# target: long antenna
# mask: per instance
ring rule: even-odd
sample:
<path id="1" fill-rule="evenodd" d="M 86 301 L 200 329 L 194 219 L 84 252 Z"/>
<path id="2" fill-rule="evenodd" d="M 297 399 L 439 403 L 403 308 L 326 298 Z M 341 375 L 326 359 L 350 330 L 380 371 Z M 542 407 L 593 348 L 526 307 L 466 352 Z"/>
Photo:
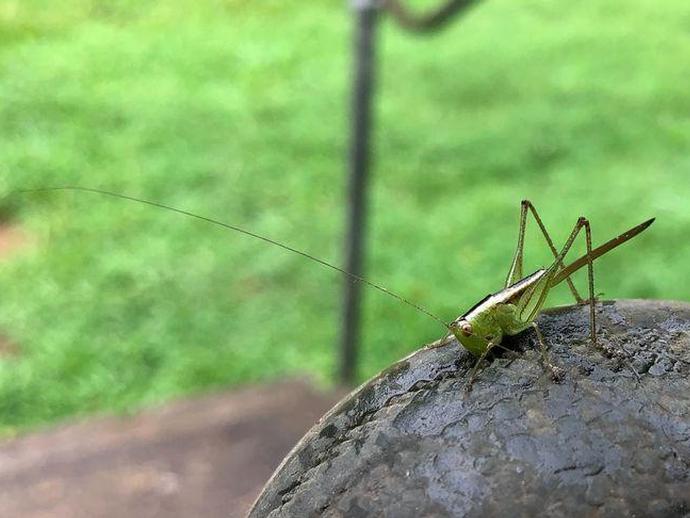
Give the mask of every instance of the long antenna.
<path id="1" fill-rule="evenodd" d="M 92 193 L 144 204 L 176 213 L 229 229 L 265 242 L 297 254 L 330 269 L 334 270 L 348 277 L 354 281 L 359 282 L 378 290 L 404 303 L 440 323 L 446 329 L 450 328 L 443 320 L 421 306 L 416 304 L 380 285 L 360 277 L 310 254 L 266 237 L 227 223 L 160 203 L 123 194 L 95 188 L 75 186 L 59 186 L 53 187 L 15 190 L 10 193 L 28 194 L 32 193 L 62 191 L 78 191 Z"/>

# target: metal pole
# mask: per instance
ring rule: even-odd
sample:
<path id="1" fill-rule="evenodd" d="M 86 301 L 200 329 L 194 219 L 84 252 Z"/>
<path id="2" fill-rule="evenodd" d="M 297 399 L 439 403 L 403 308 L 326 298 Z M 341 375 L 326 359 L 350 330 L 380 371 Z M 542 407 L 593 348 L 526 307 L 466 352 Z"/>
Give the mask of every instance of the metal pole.
<path id="1" fill-rule="evenodd" d="M 370 156 L 371 101 L 373 92 L 374 66 L 374 50 L 377 15 L 377 6 L 375 0 L 353 0 L 352 5 L 356 17 L 355 40 L 355 57 L 352 94 L 351 123 L 351 131 L 349 155 L 349 200 L 345 249 L 346 260 L 345 269 L 358 276 L 362 275 L 365 230 L 366 224 L 366 190 Z M 360 326 L 360 284 L 347 280 L 344 289 L 340 368 L 339 376 L 342 383 L 351 384 L 355 380 Z"/>

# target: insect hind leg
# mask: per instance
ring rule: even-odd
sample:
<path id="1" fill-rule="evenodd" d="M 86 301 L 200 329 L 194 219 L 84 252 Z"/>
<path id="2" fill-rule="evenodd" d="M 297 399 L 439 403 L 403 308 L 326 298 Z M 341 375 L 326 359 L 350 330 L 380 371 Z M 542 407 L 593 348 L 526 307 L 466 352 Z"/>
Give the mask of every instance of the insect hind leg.
<path id="1" fill-rule="evenodd" d="M 584 223 L 586 242 L 587 263 L 588 275 L 589 304 L 590 310 L 590 336 L 592 344 L 596 346 L 597 345 L 596 332 L 596 312 L 595 308 L 596 300 L 594 292 L 594 275 L 592 253 L 592 246 L 591 231 L 589 221 L 585 219 Z"/>
<path id="2" fill-rule="evenodd" d="M 594 287 L 594 277 L 592 261 L 591 234 L 590 224 L 586 218 L 580 216 L 563 247 L 556 257 L 553 264 L 549 267 L 543 276 L 532 288 L 525 292 L 517 303 L 516 312 L 517 319 L 527 327 L 532 326 L 535 330 L 540 347 L 545 368 L 550 370 L 555 380 L 563 373 L 551 363 L 543 337 L 535 321 L 536 317 L 543 306 L 555 276 L 560 270 L 559 266 L 571 248 L 580 231 L 584 228 L 587 248 L 586 254 L 589 278 L 590 332 L 592 343 L 596 346 L 596 333 Z"/>
<path id="3" fill-rule="evenodd" d="M 559 255 L 556 259 L 556 263 L 557 270 L 564 268 L 562 261 L 572 245 L 574 240 L 581 229 L 584 228 L 585 232 L 586 250 L 588 277 L 588 284 L 589 298 L 587 302 L 590 310 L 590 338 L 593 345 L 597 346 L 596 331 L 596 314 L 595 307 L 596 301 L 594 283 L 594 275 L 592 251 L 592 243 L 590 222 L 584 217 L 580 217 L 577 222 L 573 231 L 568 241 Z M 566 279 L 570 282 L 570 278 Z"/>
<path id="4" fill-rule="evenodd" d="M 512 285 L 523 277 L 524 241 L 526 230 L 527 220 L 527 216 L 531 213 L 539 228 L 554 258 L 558 260 L 558 251 L 555 246 L 553 241 L 534 205 L 528 200 L 522 200 L 521 205 L 521 210 L 517 248 L 506 280 L 505 287 Z M 566 277 L 566 281 L 573 296 L 578 304 L 585 302 L 578 292 L 570 277 Z M 562 258 L 558 262 L 558 267 L 563 268 L 564 266 Z"/>
<path id="5" fill-rule="evenodd" d="M 532 323 L 543 306 L 547 295 L 552 285 L 552 281 L 560 269 L 558 268 L 569 251 L 580 231 L 584 228 L 587 248 L 586 256 L 588 269 L 590 318 L 590 334 L 592 342 L 596 346 L 596 322 L 594 288 L 594 278 L 591 242 L 591 231 L 589 221 L 581 216 L 576 223 L 567 241 L 546 273 L 534 286 L 521 297 L 517 304 L 517 313 L 519 320 L 527 325 Z"/>

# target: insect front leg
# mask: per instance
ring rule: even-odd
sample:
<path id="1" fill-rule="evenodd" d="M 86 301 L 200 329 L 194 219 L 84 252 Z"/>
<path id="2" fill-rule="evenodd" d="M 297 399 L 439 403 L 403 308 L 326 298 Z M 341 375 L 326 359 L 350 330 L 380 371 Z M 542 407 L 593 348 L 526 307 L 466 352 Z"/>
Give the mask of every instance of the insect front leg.
<path id="1" fill-rule="evenodd" d="M 539 228 L 546 242 L 554 257 L 558 262 L 558 267 L 562 268 L 564 267 L 562 258 L 558 261 L 558 252 L 553 241 L 535 207 L 528 199 L 521 202 L 521 209 L 518 242 L 515 254 L 506 280 L 505 287 L 512 285 L 523 277 L 524 243 L 528 213 L 531 213 Z M 569 276 L 566 279 L 570 290 L 578 304 L 584 302 Z"/>
<path id="2" fill-rule="evenodd" d="M 496 344 L 492 341 L 487 344 L 486 349 L 482 353 L 475 364 L 470 372 L 468 380 L 464 388 L 465 392 L 470 392 L 470 391 L 478 370 L 481 364 L 485 359 L 486 357 Z"/>

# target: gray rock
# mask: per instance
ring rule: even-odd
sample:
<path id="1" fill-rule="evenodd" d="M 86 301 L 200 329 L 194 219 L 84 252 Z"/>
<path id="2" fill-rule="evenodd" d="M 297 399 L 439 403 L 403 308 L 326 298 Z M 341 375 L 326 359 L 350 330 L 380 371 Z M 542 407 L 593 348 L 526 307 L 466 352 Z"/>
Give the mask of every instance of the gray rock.
<path id="1" fill-rule="evenodd" d="M 366 516 L 414 517 L 429 516 L 690 516 L 690 305 L 684 303 L 629 300 L 598 304 L 599 350 L 589 344 L 587 309 L 579 305 L 547 311 L 538 320 L 551 351 L 552 360 L 567 371 L 564 380 L 556 385 L 541 369 L 533 331 L 526 332 L 503 343 L 517 353 L 501 353 L 480 373 L 470 394 L 462 390 L 474 359 L 451 339 L 427 346 L 389 368 L 344 399 L 317 424 L 291 452 L 263 490 L 249 516 L 253 517 Z"/>

